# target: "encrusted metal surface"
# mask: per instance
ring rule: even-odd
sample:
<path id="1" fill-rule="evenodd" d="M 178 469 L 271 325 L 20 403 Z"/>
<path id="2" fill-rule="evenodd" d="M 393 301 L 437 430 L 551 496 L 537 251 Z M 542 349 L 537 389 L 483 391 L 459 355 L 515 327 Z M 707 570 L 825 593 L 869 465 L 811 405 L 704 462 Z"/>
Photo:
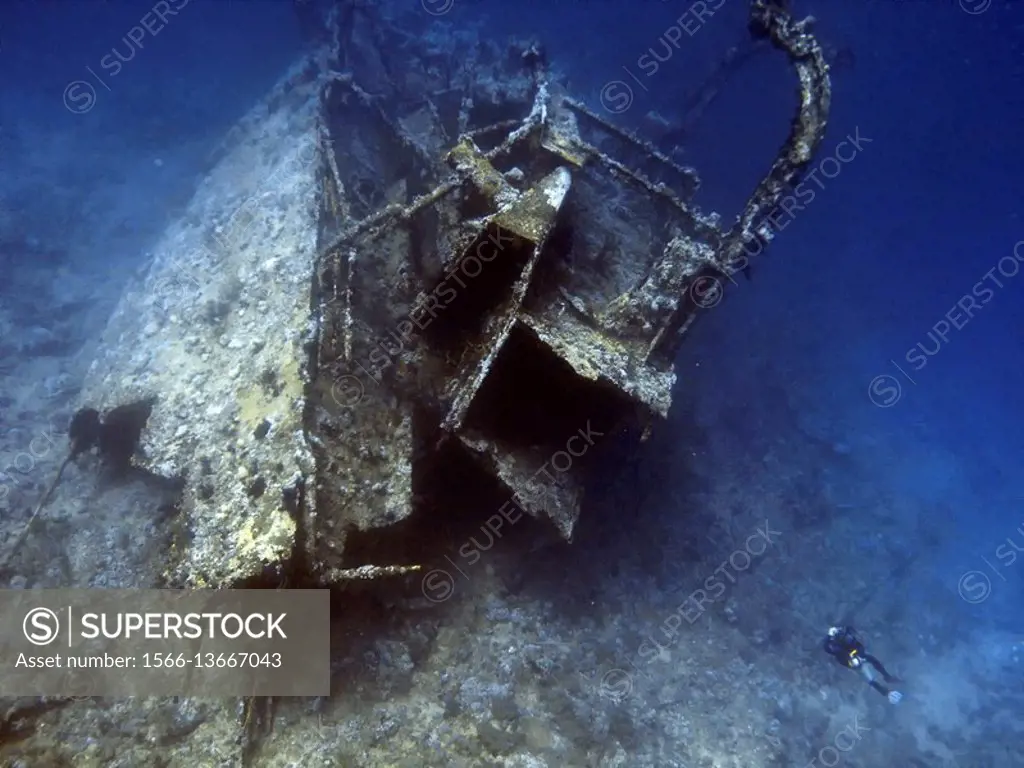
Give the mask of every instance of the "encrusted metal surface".
<path id="1" fill-rule="evenodd" d="M 156 475 L 183 482 L 173 580 L 197 586 L 231 584 L 261 573 L 264 567 L 290 558 L 297 524 L 288 500 L 301 494 L 304 481 L 314 470 L 303 428 L 310 325 L 308 295 L 315 259 L 318 93 L 305 67 L 299 66 L 232 133 L 215 168 L 204 181 L 183 218 L 170 227 L 155 248 L 147 276 L 125 294 L 110 321 L 82 392 L 82 402 L 102 410 L 147 397 L 156 398 L 135 463 Z"/>

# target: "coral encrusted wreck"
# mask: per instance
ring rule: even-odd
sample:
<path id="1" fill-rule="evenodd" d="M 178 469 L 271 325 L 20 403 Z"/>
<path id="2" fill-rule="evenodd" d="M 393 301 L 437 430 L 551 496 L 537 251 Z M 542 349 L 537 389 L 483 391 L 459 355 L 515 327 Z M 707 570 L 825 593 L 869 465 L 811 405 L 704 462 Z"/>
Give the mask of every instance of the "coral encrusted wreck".
<path id="1" fill-rule="evenodd" d="M 699 176 L 569 96 L 536 44 L 505 47 L 480 43 L 457 53 L 431 48 L 429 39 L 405 36 L 371 7 L 353 6 L 352 17 L 333 25 L 333 45 L 294 70 L 235 131 L 187 215 L 165 235 L 142 290 L 123 299 L 85 390 L 85 401 L 98 407 L 158 395 L 138 460 L 153 473 L 186 478 L 173 573 L 180 584 L 227 585 L 264 573 L 267 566 L 300 562 L 304 573 L 324 582 L 388 572 L 359 566 L 401 566 L 401 562 L 364 562 L 346 544 L 419 515 L 440 514 L 437 494 L 450 491 L 452 462 L 502 484 L 528 514 L 548 520 L 567 539 L 577 522 L 589 445 L 624 426 L 642 429 L 669 411 L 677 347 L 694 320 L 746 258 L 743 249 L 772 235 L 761 223 L 806 166 L 824 134 L 830 95 L 827 65 L 806 23 L 793 21 L 778 3 L 756 0 L 751 5 L 752 47 L 781 49 L 796 70 L 801 102 L 787 141 L 733 226 L 692 206 Z M 718 73 L 704 88 L 722 87 Z"/>

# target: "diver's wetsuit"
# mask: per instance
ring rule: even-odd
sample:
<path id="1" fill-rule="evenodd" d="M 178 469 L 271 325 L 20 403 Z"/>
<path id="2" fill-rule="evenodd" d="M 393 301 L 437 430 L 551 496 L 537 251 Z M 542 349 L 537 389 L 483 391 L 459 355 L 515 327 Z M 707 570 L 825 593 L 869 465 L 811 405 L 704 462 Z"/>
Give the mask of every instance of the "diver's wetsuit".
<path id="1" fill-rule="evenodd" d="M 872 668 L 881 674 L 886 683 L 898 682 L 897 678 L 889 673 L 878 659 L 866 653 L 863 643 L 858 639 L 852 627 L 843 627 L 836 636 L 826 636 L 823 646 L 825 651 L 831 655 L 842 666 L 860 671 L 868 681 L 871 687 L 883 695 L 889 696 L 890 688 L 876 680 Z"/>

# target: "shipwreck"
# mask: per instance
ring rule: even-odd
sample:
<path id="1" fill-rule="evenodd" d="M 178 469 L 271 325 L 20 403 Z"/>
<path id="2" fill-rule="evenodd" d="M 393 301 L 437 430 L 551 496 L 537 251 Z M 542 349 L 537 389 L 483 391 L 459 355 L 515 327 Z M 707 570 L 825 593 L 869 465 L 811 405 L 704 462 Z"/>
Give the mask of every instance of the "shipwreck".
<path id="1" fill-rule="evenodd" d="M 81 398 L 99 411 L 137 400 L 153 403 L 134 462 L 148 472 L 182 482 L 162 577 L 172 585 L 212 587 L 298 578 L 326 585 L 407 572 L 417 564 L 359 544 L 416 516 L 441 515 L 474 473 L 503 488 L 520 512 L 547 521 L 566 540 L 578 522 L 592 448 L 606 435 L 650 429 L 670 409 L 676 352 L 699 316 L 773 235 L 764 220 L 808 165 L 825 132 L 830 98 L 828 64 L 807 20 L 797 21 L 779 2 L 752 0 L 749 43 L 727 53 L 718 70 L 693 97 L 687 121 L 698 121 L 704 104 L 752 54 L 775 48 L 791 62 L 800 101 L 788 137 L 734 223 L 693 205 L 701 177 L 649 141 L 621 127 L 568 92 L 537 43 L 477 43 L 457 55 L 402 33 L 370 6 L 341 2 L 325 22 L 325 45 L 295 68 L 225 139 L 187 214 L 167 231 L 137 289 L 126 293 L 112 319 Z M 385 48 L 404 57 L 398 65 L 381 54 Z"/>

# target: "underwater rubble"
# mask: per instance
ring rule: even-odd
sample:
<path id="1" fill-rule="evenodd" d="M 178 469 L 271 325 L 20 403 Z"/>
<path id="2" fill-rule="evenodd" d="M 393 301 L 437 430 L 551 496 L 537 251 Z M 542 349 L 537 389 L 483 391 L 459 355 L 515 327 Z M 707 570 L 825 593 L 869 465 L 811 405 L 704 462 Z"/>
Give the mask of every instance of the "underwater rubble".
<path id="1" fill-rule="evenodd" d="M 146 279 L 120 301 L 83 389 L 81 403 L 100 410 L 153 399 L 136 464 L 150 473 L 183 482 L 173 549 L 161 579 L 167 584 L 211 587 L 302 580 L 325 584 L 403 573 L 417 568 L 372 541 L 411 519 L 448 513 L 451 503 L 472 505 L 473 472 L 511 496 L 514 509 L 548 521 L 561 538 L 571 540 L 579 516 L 592 446 L 611 433 L 645 434 L 671 407 L 675 352 L 703 309 L 717 303 L 726 284 L 773 236 L 763 222 L 810 161 L 824 134 L 830 102 L 828 67 L 807 22 L 794 21 L 777 2 L 753 0 L 750 16 L 751 45 L 773 45 L 788 57 L 798 77 L 799 107 L 786 141 L 733 225 L 693 205 L 700 176 L 573 98 L 536 43 L 479 44 L 457 55 L 400 32 L 370 6 L 329 21 L 330 44 L 299 65 L 231 133 L 188 210 L 158 245 Z M 696 124 L 704 99 L 696 98 L 685 125 Z M 705 87 L 720 89 L 728 78 L 717 77 Z"/>

